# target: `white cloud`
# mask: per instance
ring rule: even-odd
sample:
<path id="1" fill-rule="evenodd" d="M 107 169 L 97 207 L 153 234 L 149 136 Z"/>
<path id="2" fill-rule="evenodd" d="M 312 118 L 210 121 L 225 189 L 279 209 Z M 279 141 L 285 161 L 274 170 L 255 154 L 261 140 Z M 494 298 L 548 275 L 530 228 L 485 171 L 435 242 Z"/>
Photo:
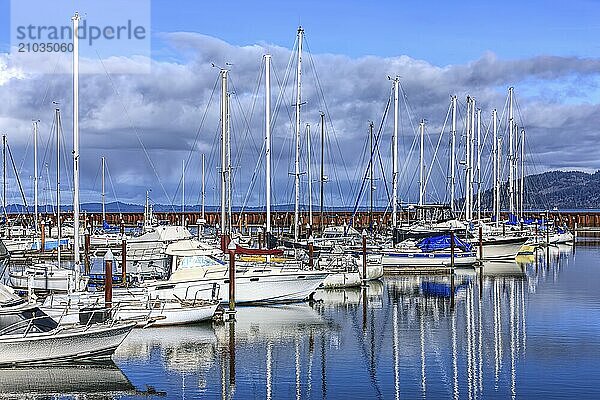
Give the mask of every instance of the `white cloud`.
<path id="1" fill-rule="evenodd" d="M 180 32 L 161 35 L 170 47 L 165 53 L 177 55 L 177 62 L 173 58 L 153 60 L 150 74 L 106 75 L 99 60 L 83 60 L 82 67 L 95 73 L 81 75 L 81 140 L 83 201 L 99 200 L 98 166 L 101 155 L 106 155 L 119 198 L 131 202 L 142 202 L 147 188 L 153 189 L 153 198 L 158 202 L 179 201 L 178 187 L 182 159 L 191 157 L 187 180 L 188 203 L 197 203 L 200 177 L 199 152 L 207 153 L 208 188 L 216 186 L 218 167 L 219 90 L 213 91 L 219 72 L 210 63 L 223 66 L 231 62 L 232 120 L 234 155 L 236 161 L 236 203 L 241 204 L 253 175 L 264 133 L 263 84 L 257 86 L 265 48 L 273 55 L 273 105 L 280 90 L 291 54 L 290 49 L 264 44 L 239 47 L 209 36 Z M 592 102 L 574 86 L 582 80 L 595 79 L 600 71 L 600 59 L 542 56 L 517 60 L 500 60 L 492 53 L 487 53 L 467 64 L 441 67 L 404 55 L 386 58 L 371 56 L 356 58 L 333 54 L 319 54 L 304 57 L 303 94 L 303 124 L 309 122 L 318 134 L 319 110 L 328 111 L 335 130 L 335 139 L 329 125 L 326 174 L 332 179 L 327 185 L 327 202 L 338 204 L 341 190 L 346 204 L 354 204 L 352 196 L 366 165 L 361 155 L 366 144 L 368 120 L 373 120 L 378 128 L 391 88 L 387 76 L 399 75 L 410 106 L 413 123 L 426 117 L 431 142 L 435 144 L 446 114 L 450 95 L 457 94 L 463 102 L 467 93 L 475 97 L 487 123 L 492 107 L 502 111 L 508 86 L 515 85 L 523 122 L 527 128 L 529 160 L 536 160 L 535 173 L 550 168 L 584 168 L 600 168 L 600 162 L 590 155 L 589 148 L 599 140 L 600 105 Z M 10 54 L 0 54 L 0 95 L 5 100 L 0 112 L 0 131 L 7 133 L 15 155 L 24 165 L 23 177 L 31 176 L 31 119 L 42 119 L 41 153 L 46 155 L 45 162 L 53 165 L 52 148 L 45 149 L 52 121 L 53 101 L 58 101 L 62 107 L 65 138 L 70 146 L 71 96 L 70 58 L 57 67 L 63 74 L 28 74 L 26 65 L 11 65 Z M 292 68 L 277 112 L 273 149 L 277 203 L 291 202 L 292 136 L 294 72 Z M 402 105 L 402 133 L 401 166 L 406 158 L 413 136 L 406 111 Z M 413 178 L 417 159 L 412 156 L 401 192 L 414 194 L 416 184 Z M 388 174 L 391 122 L 388 117 L 381 145 L 383 162 Z M 115 71 L 120 64 L 130 68 L 137 63 L 142 67 L 148 60 L 114 58 L 102 61 Z M 259 176 L 250 197 L 250 204 L 262 204 L 262 171 L 259 167 Z M 436 191 L 443 197 L 442 173 L 436 166 Z M 552 97 L 537 89 L 547 84 L 552 87 Z M 378 182 L 378 198 L 384 200 L 383 182 Z M 206 197 L 210 203 L 216 203 L 216 197 L 211 193 Z M 313 65 L 316 70 L 321 87 L 316 86 Z M 569 96 L 569 101 L 560 101 L 561 92 Z M 206 117 L 195 141 L 205 110 Z M 320 152 L 315 144 L 315 158 Z M 445 168 L 446 159 L 439 162 Z"/>

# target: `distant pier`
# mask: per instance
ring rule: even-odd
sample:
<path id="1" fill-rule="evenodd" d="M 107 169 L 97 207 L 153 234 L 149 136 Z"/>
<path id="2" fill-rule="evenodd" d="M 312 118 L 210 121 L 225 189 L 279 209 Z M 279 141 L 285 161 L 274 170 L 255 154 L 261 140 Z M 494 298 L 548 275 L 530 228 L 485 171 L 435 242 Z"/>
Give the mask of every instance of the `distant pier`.
<path id="1" fill-rule="evenodd" d="M 300 222 L 302 227 L 309 225 L 314 227 L 348 224 L 351 220 L 353 226 L 358 229 L 368 228 L 372 222 L 375 230 L 384 227 L 390 226 L 392 217 L 390 212 L 374 211 L 372 215 L 366 211 L 357 212 L 353 217 L 352 211 L 327 211 L 322 218 L 319 212 L 313 212 L 312 224 L 307 213 L 300 214 Z M 566 224 L 569 228 L 581 231 L 600 232 L 600 211 L 571 211 L 567 212 L 549 211 L 549 219 L 554 221 L 558 225 Z M 249 211 L 245 212 L 234 212 L 232 216 L 233 225 L 240 229 L 251 227 L 263 227 L 266 223 L 266 213 L 259 211 Z M 181 224 L 183 216 L 186 226 L 195 226 L 202 216 L 200 212 L 153 212 L 154 217 L 159 221 L 172 224 Z M 106 219 L 110 225 L 117 226 L 122 223 L 127 226 L 135 226 L 142 223 L 144 219 L 144 212 L 107 212 Z M 293 225 L 294 212 L 290 211 L 272 212 L 272 224 L 275 230 L 288 228 Z M 82 215 L 85 215 L 87 221 L 95 227 L 102 226 L 102 213 L 89 213 L 82 210 Z M 220 212 L 205 212 L 206 225 L 214 226 L 220 222 Z M 414 214 L 403 211 L 398 213 L 399 220 L 404 224 L 414 221 Z M 545 212 L 533 212 L 524 214 L 526 218 L 545 218 Z M 66 221 L 72 218 L 72 212 L 61 212 L 61 220 Z M 55 221 L 55 214 L 42 214 L 44 220 Z M 507 213 L 502 213 L 503 217 L 507 218 Z M 15 217 L 16 215 L 9 215 L 9 219 Z M 481 213 L 485 216 L 490 213 Z"/>

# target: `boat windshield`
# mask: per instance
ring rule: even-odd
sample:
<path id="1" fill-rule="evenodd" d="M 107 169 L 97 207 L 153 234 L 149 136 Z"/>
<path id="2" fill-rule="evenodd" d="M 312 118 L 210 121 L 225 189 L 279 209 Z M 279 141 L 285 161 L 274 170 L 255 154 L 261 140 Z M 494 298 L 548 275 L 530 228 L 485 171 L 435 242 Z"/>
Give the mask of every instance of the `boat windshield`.
<path id="1" fill-rule="evenodd" d="M 206 255 L 194 255 L 188 256 L 180 257 L 178 261 L 177 269 L 186 269 L 200 267 L 205 267 L 220 266 L 224 264 L 224 263 L 212 256 Z"/>
<path id="2" fill-rule="evenodd" d="M 9 314 L 5 314 L 0 317 L 0 332 L 8 328 L 5 332 L 7 334 L 23 334 L 27 332 L 48 332 L 57 328 L 58 323 L 38 308 L 33 308 L 35 309 L 26 310 Z"/>

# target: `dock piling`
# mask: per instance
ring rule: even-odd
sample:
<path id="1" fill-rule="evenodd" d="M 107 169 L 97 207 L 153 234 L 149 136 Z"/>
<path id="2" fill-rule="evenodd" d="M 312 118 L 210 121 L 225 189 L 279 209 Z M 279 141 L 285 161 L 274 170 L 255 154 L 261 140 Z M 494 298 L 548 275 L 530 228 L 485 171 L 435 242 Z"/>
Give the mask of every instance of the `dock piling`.
<path id="1" fill-rule="evenodd" d="M 45 250 L 45 236 L 46 232 L 45 227 L 45 221 L 42 219 L 40 223 L 40 246 L 39 250 L 42 254 Z"/>
<path id="2" fill-rule="evenodd" d="M 105 294 L 105 308 L 109 309 L 112 308 L 112 271 L 114 256 L 110 248 L 106 253 L 104 257 L 105 271 L 105 286 L 104 290 Z"/>
<path id="3" fill-rule="evenodd" d="M 362 270 L 363 274 L 362 279 L 362 285 L 365 286 L 367 285 L 367 233 L 365 229 L 363 229 L 362 234 L 362 263 L 363 261 Z"/>
<path id="4" fill-rule="evenodd" d="M 229 308 L 228 312 L 229 316 L 229 320 L 234 320 L 235 310 L 235 255 L 236 245 L 234 241 L 229 242 L 227 249 L 229 256 Z"/>

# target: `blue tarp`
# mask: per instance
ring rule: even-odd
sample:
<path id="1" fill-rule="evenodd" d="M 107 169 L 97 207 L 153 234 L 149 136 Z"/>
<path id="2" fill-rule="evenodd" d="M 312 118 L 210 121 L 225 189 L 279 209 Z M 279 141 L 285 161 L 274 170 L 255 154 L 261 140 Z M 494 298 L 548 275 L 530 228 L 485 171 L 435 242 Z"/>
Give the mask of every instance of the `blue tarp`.
<path id="1" fill-rule="evenodd" d="M 44 246 L 44 250 L 48 251 L 56 249 L 58 246 L 58 240 L 54 239 L 55 240 L 46 240 Z M 32 244 L 31 250 L 38 250 L 41 245 L 40 241 L 37 241 Z M 60 243 L 62 247 L 63 246 L 67 246 L 68 244 L 68 239 L 61 239 Z"/>
<path id="2" fill-rule="evenodd" d="M 507 220 L 506 224 L 511 225 L 517 225 L 519 222 L 517 216 L 511 213 L 510 213 L 508 217 L 508 222 Z"/>
<path id="3" fill-rule="evenodd" d="M 451 235 L 447 234 L 447 235 L 434 236 L 425 238 L 418 242 L 416 246 L 424 252 L 430 252 L 438 250 L 450 249 L 451 245 Z M 472 251 L 472 248 L 470 244 L 466 242 L 455 236 L 454 237 L 454 243 L 455 247 L 468 252 Z"/>
<path id="4" fill-rule="evenodd" d="M 121 229 L 120 228 L 115 226 L 111 226 L 105 221 L 103 221 L 103 225 L 102 227 L 104 231 L 111 232 L 117 232 Z"/>
<path id="5" fill-rule="evenodd" d="M 520 222 L 517 216 L 511 213 L 508 217 L 508 221 L 504 223 L 508 225 L 515 225 L 515 226 L 520 224 Z M 522 220 L 523 224 L 528 225 L 534 224 L 535 220 L 530 218 L 531 219 L 524 219 Z"/>

